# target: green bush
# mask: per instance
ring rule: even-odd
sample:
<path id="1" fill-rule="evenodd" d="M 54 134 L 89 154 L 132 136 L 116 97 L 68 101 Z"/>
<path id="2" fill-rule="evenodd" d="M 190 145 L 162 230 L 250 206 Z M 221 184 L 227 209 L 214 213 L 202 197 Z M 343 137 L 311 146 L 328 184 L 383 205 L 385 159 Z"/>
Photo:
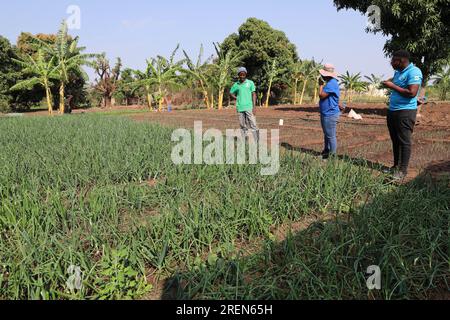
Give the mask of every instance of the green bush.
<path id="1" fill-rule="evenodd" d="M 7 113 L 11 111 L 10 102 L 9 98 L 7 96 L 1 95 L 0 96 L 0 113 Z"/>

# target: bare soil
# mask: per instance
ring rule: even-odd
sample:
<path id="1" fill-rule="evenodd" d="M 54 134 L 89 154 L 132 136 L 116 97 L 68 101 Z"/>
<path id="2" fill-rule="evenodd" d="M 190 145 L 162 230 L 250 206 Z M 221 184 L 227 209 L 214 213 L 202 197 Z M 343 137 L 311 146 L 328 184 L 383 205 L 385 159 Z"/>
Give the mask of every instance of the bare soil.
<path id="1" fill-rule="evenodd" d="M 359 121 L 348 118 L 346 112 L 342 117 L 338 128 L 339 154 L 389 167 L 393 165 L 391 143 L 386 123 L 387 110 L 385 104 L 356 104 L 350 106 L 348 112 L 351 108 L 363 116 L 363 120 Z M 418 120 L 414 135 L 414 148 L 411 162 L 410 179 L 414 178 L 430 168 L 434 174 L 441 172 L 450 172 L 450 104 L 429 104 L 423 108 L 422 115 Z M 323 135 L 320 123 L 320 115 L 317 107 L 309 106 L 279 106 L 266 109 L 258 109 L 256 116 L 260 129 L 280 129 L 280 144 L 290 149 L 317 154 L 323 150 Z M 157 113 L 153 112 L 131 115 L 132 119 L 139 121 L 152 122 L 178 128 L 193 128 L 195 121 L 202 121 L 203 130 L 213 128 L 221 130 L 240 128 L 235 109 L 221 111 L 213 110 L 196 110 L 167 112 Z M 279 126 L 280 118 L 284 120 L 284 126 Z"/>

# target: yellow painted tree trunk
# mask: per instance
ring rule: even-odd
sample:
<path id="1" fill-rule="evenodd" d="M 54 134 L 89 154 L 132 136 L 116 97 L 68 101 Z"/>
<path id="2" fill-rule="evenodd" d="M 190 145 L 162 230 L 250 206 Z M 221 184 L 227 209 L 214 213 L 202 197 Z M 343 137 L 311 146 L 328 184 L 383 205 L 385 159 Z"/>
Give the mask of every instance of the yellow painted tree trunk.
<path id="1" fill-rule="evenodd" d="M 266 97 L 265 106 L 264 104 L 265 108 L 267 108 L 269 107 L 269 103 L 271 88 L 271 86 L 269 86 L 269 88 L 267 92 Z"/>
<path id="2" fill-rule="evenodd" d="M 158 91 L 159 101 L 159 106 L 158 111 L 161 112 L 162 112 L 163 108 L 164 96 L 163 98 L 162 89 L 163 88 L 159 87 L 159 93 Z"/>
<path id="3" fill-rule="evenodd" d="M 53 113 L 52 99 L 51 95 L 51 91 L 48 85 L 46 83 L 46 97 L 48 109 L 50 115 L 54 114 Z"/>
<path id="4" fill-rule="evenodd" d="M 203 92 L 204 98 L 204 100 L 208 110 L 209 109 L 211 108 L 209 100 L 209 95 L 207 91 L 206 90 Z"/>
<path id="5" fill-rule="evenodd" d="M 299 103 L 300 105 L 303 104 L 303 101 L 306 88 L 308 81 L 306 78 L 303 85 L 302 93 L 301 94 L 300 103 Z"/>
<path id="6" fill-rule="evenodd" d="M 218 104 L 218 110 L 222 110 L 223 108 L 223 103 L 224 93 L 224 89 L 222 89 L 219 91 Z"/>
<path id="7" fill-rule="evenodd" d="M 60 103 L 59 110 L 61 114 L 64 114 L 65 112 L 65 86 L 63 81 L 61 81 L 59 92 L 60 98 Z"/>
<path id="8" fill-rule="evenodd" d="M 202 80 L 200 80 L 200 83 L 204 97 L 204 101 L 206 105 L 207 109 L 210 109 L 209 96 L 208 91 L 206 89 L 204 84 Z"/>

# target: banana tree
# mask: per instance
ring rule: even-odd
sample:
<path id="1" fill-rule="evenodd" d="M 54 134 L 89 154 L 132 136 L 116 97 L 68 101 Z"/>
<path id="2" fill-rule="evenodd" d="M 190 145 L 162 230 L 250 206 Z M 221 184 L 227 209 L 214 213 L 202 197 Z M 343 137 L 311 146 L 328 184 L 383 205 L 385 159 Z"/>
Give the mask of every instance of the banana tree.
<path id="1" fill-rule="evenodd" d="M 175 56 L 179 48 L 179 44 L 172 53 L 170 59 L 166 59 L 165 57 L 159 56 L 150 60 L 147 60 L 147 64 L 149 76 L 149 81 L 145 84 L 150 88 L 155 88 L 159 106 L 158 111 L 162 112 L 164 100 L 167 93 L 167 89 L 171 87 L 179 87 L 179 73 L 184 72 L 182 67 L 186 60 L 181 60 L 177 62 L 174 61 Z"/>
<path id="2" fill-rule="evenodd" d="M 314 100 L 313 100 L 315 104 L 318 103 L 319 97 L 318 98 L 319 88 L 319 80 L 321 76 L 319 72 L 323 67 L 323 66 L 322 62 L 318 63 L 313 59 L 312 61 L 311 68 L 310 76 L 313 81 L 315 82 L 314 91 Z"/>
<path id="3" fill-rule="evenodd" d="M 78 47 L 79 37 L 71 38 L 68 34 L 68 28 L 67 23 L 63 21 L 57 35 L 55 43 L 50 45 L 36 37 L 32 38 L 36 44 L 50 56 L 54 56 L 58 65 L 60 74 L 59 103 L 59 110 L 63 115 L 65 111 L 65 87 L 70 80 L 71 74 L 75 73 L 82 76 L 87 82 L 88 76 L 81 66 L 88 66 L 93 65 L 90 60 L 99 56 L 95 54 L 83 54 L 86 48 L 84 47 Z"/>
<path id="4" fill-rule="evenodd" d="M 293 95 L 293 103 L 294 105 L 297 104 L 298 98 L 298 84 L 301 80 L 303 77 L 303 66 L 301 62 L 298 62 L 294 64 L 292 72 L 292 78 L 294 82 L 293 85 L 294 90 Z"/>
<path id="5" fill-rule="evenodd" d="M 302 64 L 301 73 L 301 77 L 303 80 L 303 85 L 300 99 L 299 104 L 303 104 L 304 97 L 308 83 L 314 73 L 313 62 L 311 61 L 303 61 Z"/>
<path id="6" fill-rule="evenodd" d="M 273 60 L 270 64 L 266 66 L 265 70 L 268 75 L 268 81 L 269 79 L 267 93 L 266 95 L 265 108 L 269 108 L 269 101 L 271 93 L 273 83 L 276 78 L 281 72 L 278 61 L 274 58 Z"/>
<path id="7" fill-rule="evenodd" d="M 213 43 L 218 57 L 218 61 L 215 65 L 217 70 L 218 78 L 217 76 L 218 99 L 218 110 L 223 110 L 223 101 L 225 89 L 227 85 L 231 82 L 231 73 L 234 68 L 236 68 L 241 59 L 240 55 L 235 54 L 233 50 L 228 51 L 226 55 L 219 44 Z"/>
<path id="8" fill-rule="evenodd" d="M 194 77 L 200 88 L 202 92 L 206 106 L 209 110 L 211 107 L 209 93 L 210 84 L 209 83 L 207 73 L 207 67 L 212 58 L 210 58 L 202 64 L 202 60 L 204 51 L 203 45 L 201 45 L 199 55 L 196 63 L 194 64 L 192 60 L 186 52 L 187 51 L 183 51 L 186 59 L 186 63 L 188 68 L 187 72 Z"/>
<path id="9" fill-rule="evenodd" d="M 16 63 L 22 67 L 22 72 L 26 74 L 30 74 L 32 77 L 18 83 L 11 88 L 12 91 L 19 90 L 29 90 L 38 85 L 42 86 L 45 90 L 46 94 L 46 100 L 49 114 L 53 114 L 53 106 L 51 90 L 51 80 L 60 80 L 60 76 L 59 67 L 56 61 L 56 57 L 48 58 L 43 50 L 39 50 L 35 58 L 29 55 L 25 55 L 22 60 L 13 59 Z"/>

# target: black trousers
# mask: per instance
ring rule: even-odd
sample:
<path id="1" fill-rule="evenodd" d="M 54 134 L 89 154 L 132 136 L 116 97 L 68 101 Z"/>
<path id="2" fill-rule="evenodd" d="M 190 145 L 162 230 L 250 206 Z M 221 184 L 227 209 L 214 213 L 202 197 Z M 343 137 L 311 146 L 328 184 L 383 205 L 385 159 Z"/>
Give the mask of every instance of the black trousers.
<path id="1" fill-rule="evenodd" d="M 412 151 L 412 138 L 417 116 L 417 110 L 402 110 L 398 111 L 389 111 L 387 119 L 388 126 L 393 146 L 394 160 L 394 166 L 400 169 L 403 173 L 407 173 Z"/>

